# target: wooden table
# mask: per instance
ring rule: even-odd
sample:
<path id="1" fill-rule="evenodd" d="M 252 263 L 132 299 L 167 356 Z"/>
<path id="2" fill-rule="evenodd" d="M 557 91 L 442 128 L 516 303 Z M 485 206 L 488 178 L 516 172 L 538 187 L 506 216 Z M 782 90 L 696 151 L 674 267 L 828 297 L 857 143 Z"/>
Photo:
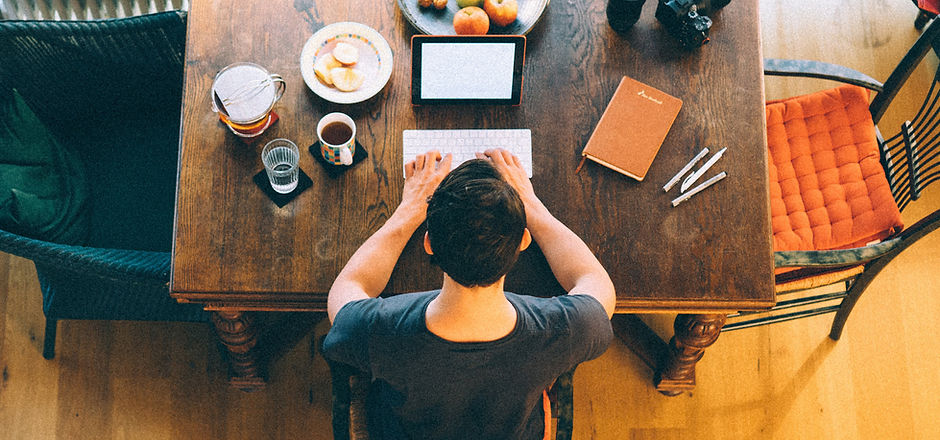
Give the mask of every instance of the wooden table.
<path id="1" fill-rule="evenodd" d="M 529 128 L 532 132 L 535 190 L 552 212 L 587 242 L 610 273 L 618 291 L 617 313 L 680 313 L 672 343 L 668 346 L 631 315 L 618 315 L 613 322 L 619 335 L 655 369 L 657 388 L 671 395 L 694 387 L 694 364 L 717 337 L 727 312 L 770 307 L 774 301 L 759 20 L 756 0 L 737 0 L 713 16 L 712 43 L 696 51 L 684 52 L 653 18 L 656 1 L 648 1 L 641 20 L 628 35 L 616 35 L 606 23 L 605 2 L 551 2 L 541 20 L 528 35 L 522 106 L 412 106 L 410 102 L 410 38 L 415 32 L 392 1 L 244 0 L 235 5 L 217 1 L 193 0 L 189 12 L 181 146 L 171 292 L 178 301 L 200 303 L 212 311 L 219 336 L 231 353 L 233 384 L 242 388 L 261 387 L 264 382 L 256 357 L 256 333 L 251 311 L 323 311 L 329 285 L 356 248 L 387 219 L 401 198 L 401 130 L 419 128 Z M 580 153 L 619 81 L 625 74 L 681 98 L 685 104 L 645 180 L 641 183 L 592 163 L 574 175 Z M 392 79 L 376 97 L 355 105 L 334 105 L 311 93 L 301 78 L 298 60 L 305 41 L 323 25 L 351 19 L 377 29 L 388 41 L 395 55 Z M 284 77 L 288 90 L 276 107 L 281 120 L 249 145 L 232 135 L 210 110 L 210 85 L 217 70 L 237 61 L 253 61 Z M 287 137 L 302 147 L 301 168 L 313 179 L 313 186 L 281 209 L 271 202 L 250 179 L 262 169 L 259 150 L 275 137 Z M 316 140 L 315 127 L 319 117 L 334 110 L 351 114 L 370 157 L 339 177 L 331 179 L 305 148 Z M 712 173 L 724 170 L 730 177 L 675 208 L 669 204 L 679 191 L 663 192 L 661 186 L 704 146 L 729 148 Z M 389 294 L 439 288 L 442 276 L 422 252 L 418 232 L 407 245 L 386 290 Z M 534 247 L 525 252 L 505 283 L 508 290 L 532 295 L 555 295 L 561 292 L 540 252 Z"/>

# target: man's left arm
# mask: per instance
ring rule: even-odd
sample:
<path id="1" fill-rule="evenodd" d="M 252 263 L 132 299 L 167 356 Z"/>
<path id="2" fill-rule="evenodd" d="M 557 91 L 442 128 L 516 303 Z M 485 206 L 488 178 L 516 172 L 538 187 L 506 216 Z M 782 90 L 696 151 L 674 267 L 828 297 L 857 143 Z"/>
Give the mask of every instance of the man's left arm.
<path id="1" fill-rule="evenodd" d="M 328 297 L 328 315 L 332 324 L 340 309 L 349 302 L 376 297 L 383 291 L 402 251 L 410 238 L 425 219 L 427 214 L 427 199 L 431 196 L 438 185 L 449 172 L 452 159 L 450 155 L 442 159 L 439 152 L 433 151 L 417 157 L 405 167 L 406 176 L 402 201 L 384 225 L 377 231 L 355 252 L 332 285 Z"/>

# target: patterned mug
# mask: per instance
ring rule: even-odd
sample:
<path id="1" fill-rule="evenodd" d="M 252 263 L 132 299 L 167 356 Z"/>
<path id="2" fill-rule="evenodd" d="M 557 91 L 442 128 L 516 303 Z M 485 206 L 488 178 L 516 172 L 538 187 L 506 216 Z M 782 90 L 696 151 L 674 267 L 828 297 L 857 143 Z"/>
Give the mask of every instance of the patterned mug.
<path id="1" fill-rule="evenodd" d="M 356 146 L 355 142 L 356 126 L 352 118 L 343 113 L 335 112 L 326 115 L 321 118 L 317 126 L 317 134 L 320 145 L 322 157 L 328 162 L 337 165 L 343 165 L 347 166 L 352 164 Z"/>

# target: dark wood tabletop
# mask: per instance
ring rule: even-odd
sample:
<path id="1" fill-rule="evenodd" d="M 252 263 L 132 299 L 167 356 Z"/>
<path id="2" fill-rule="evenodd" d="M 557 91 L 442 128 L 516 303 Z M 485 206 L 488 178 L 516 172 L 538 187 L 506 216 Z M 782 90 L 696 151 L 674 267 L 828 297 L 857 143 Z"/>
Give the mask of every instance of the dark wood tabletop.
<path id="1" fill-rule="evenodd" d="M 522 103 L 517 107 L 460 105 L 414 107 L 411 103 L 411 36 L 416 32 L 392 1 L 247 0 L 232 4 L 194 0 L 189 14 L 179 176 L 171 290 L 175 299 L 203 303 L 209 310 L 324 310 L 326 291 L 349 257 L 390 215 L 401 199 L 402 129 L 531 128 L 533 151 L 533 185 L 548 208 L 586 242 L 610 273 L 617 289 L 617 312 L 717 313 L 769 307 L 774 302 L 761 51 L 757 0 L 736 0 L 713 15 L 712 42 L 697 50 L 684 51 L 653 17 L 657 1 L 648 1 L 638 24 L 624 36 L 616 33 L 607 25 L 604 2 L 551 2 L 528 36 Z M 575 175 L 581 152 L 622 76 L 628 76 L 682 99 L 683 107 L 642 183 L 591 162 Z M 299 59 L 305 41 L 324 25 L 341 21 L 356 21 L 376 29 L 389 42 L 395 58 L 390 83 L 372 99 L 353 105 L 332 104 L 311 93 L 301 78 Z M 286 79 L 287 91 L 275 108 L 281 120 L 248 144 L 231 134 L 211 110 L 210 86 L 217 71 L 239 60 L 255 62 Z M 262 168 L 259 152 L 267 141 L 280 137 L 289 138 L 301 147 L 300 167 L 313 179 L 313 186 L 280 209 L 251 181 Z M 370 156 L 337 178 L 331 178 L 305 149 L 316 140 L 316 122 L 333 110 L 347 113 L 357 122 L 357 138 Z M 706 177 L 725 170 L 729 177 L 674 208 L 669 202 L 679 194 L 678 186 L 666 194 L 661 187 L 706 145 L 713 151 L 726 146 L 727 152 Z M 386 290 L 395 293 L 439 288 L 442 278 L 421 249 L 419 229 L 405 249 Z M 533 295 L 553 295 L 561 292 L 537 247 L 527 250 L 506 280 L 507 290 Z"/>

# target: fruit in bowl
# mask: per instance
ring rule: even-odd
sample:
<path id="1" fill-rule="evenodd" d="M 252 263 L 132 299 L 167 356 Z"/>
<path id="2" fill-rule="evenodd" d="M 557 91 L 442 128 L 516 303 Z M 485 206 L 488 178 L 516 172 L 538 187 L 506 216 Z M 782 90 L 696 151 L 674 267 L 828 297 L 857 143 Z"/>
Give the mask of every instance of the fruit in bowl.
<path id="1" fill-rule="evenodd" d="M 330 72 L 334 68 L 343 66 L 342 64 L 334 58 L 333 54 L 327 53 L 317 57 L 314 64 L 314 72 L 320 81 L 327 85 L 333 85 Z"/>
<path id="2" fill-rule="evenodd" d="M 350 92 L 359 88 L 363 83 L 365 79 L 365 75 L 358 70 L 353 68 L 343 67 L 336 67 L 330 70 L 330 78 L 333 85 L 342 92 Z"/>
<path id="3" fill-rule="evenodd" d="M 418 5 L 423 8 L 430 8 L 432 5 L 435 9 L 442 10 L 446 7 L 448 0 L 418 0 Z"/>
<path id="4" fill-rule="evenodd" d="M 482 35 L 487 33 L 489 29 L 490 19 L 485 11 L 478 7 L 470 6 L 461 9 L 454 15 L 453 24 L 455 33 L 459 35 Z"/>
<path id="5" fill-rule="evenodd" d="M 518 8 L 517 0 L 484 0 L 483 7 L 491 22 L 496 25 L 503 27 L 509 25 L 517 18 Z"/>
<path id="6" fill-rule="evenodd" d="M 359 49 L 354 45 L 344 42 L 338 42 L 330 52 L 320 54 L 314 61 L 314 72 L 321 83 L 332 86 L 341 91 L 346 92 L 356 91 L 365 81 L 365 74 L 353 66 L 359 61 Z"/>
<path id="7" fill-rule="evenodd" d="M 458 8 L 463 8 L 471 6 L 480 7 L 478 8 L 483 8 L 483 4 L 485 2 L 482 0 L 457 0 L 457 4 Z"/>

